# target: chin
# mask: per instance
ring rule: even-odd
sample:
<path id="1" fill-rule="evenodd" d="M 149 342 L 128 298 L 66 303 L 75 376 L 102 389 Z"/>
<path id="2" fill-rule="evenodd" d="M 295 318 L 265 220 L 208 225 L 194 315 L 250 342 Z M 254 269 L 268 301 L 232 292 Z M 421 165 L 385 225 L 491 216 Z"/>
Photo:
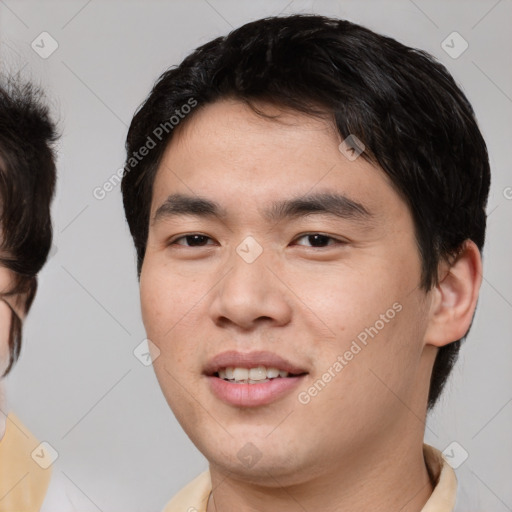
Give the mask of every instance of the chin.
<path id="1" fill-rule="evenodd" d="M 263 457 L 253 466 L 247 465 L 240 462 L 236 457 L 229 460 L 209 459 L 210 468 L 214 468 L 221 473 L 229 476 L 229 478 L 241 480 L 250 483 L 272 488 L 273 487 L 281 487 L 285 485 L 293 485 L 301 483 L 301 479 L 302 471 L 292 465 L 287 465 L 284 461 L 279 458 L 274 457 L 265 459 Z"/>
<path id="2" fill-rule="evenodd" d="M 273 444 L 269 439 L 259 438 L 255 436 L 230 436 L 225 443 L 211 443 L 212 437 L 208 438 L 202 447 L 199 443 L 195 443 L 213 468 L 220 472 L 244 481 L 256 483 L 270 487 L 278 486 L 283 483 L 292 484 L 300 482 L 302 474 L 307 475 L 310 471 L 311 465 L 302 460 L 294 448 L 283 441 L 283 438 L 276 438 Z"/>

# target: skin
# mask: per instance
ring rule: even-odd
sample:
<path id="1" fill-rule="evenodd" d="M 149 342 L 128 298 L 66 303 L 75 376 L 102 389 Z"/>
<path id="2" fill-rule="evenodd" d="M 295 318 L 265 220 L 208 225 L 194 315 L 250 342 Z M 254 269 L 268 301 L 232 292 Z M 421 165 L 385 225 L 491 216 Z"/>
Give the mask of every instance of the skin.
<path id="1" fill-rule="evenodd" d="M 9 361 L 8 339 L 11 322 L 11 310 L 7 302 L 9 299 L 2 296 L 9 288 L 11 281 L 11 272 L 7 269 L 0 266 L 0 295 L 2 299 L 0 302 L 0 371 L 2 375 L 7 368 Z"/>
<path id="2" fill-rule="evenodd" d="M 158 169 L 154 184 L 148 242 L 140 279 L 142 313 L 147 336 L 161 350 L 153 365 L 163 393 L 184 430 L 209 462 L 214 491 L 208 503 L 208 512 L 272 510 L 295 511 L 420 511 L 432 492 L 422 452 L 429 379 L 438 348 L 465 335 L 473 315 L 481 279 L 481 262 L 478 248 L 470 241 L 452 265 L 440 264 L 440 284 L 427 293 L 419 287 L 421 267 L 411 214 L 381 169 L 360 158 L 350 162 L 338 149 L 341 139 L 328 121 L 281 109 L 279 121 L 264 119 L 237 100 L 225 100 L 206 106 L 177 128 Z M 211 393 L 203 368 L 211 357 L 227 350 L 249 351 L 269 350 L 308 370 L 301 387 L 269 405 L 253 408 L 234 407 L 219 400 Z M 270 224 L 261 213 L 271 202 L 323 191 L 335 191 L 359 202 L 374 215 L 365 223 L 320 213 Z M 370 327 L 397 301 L 403 308 L 306 406 L 297 397 L 319 379 L 365 328 Z M 174 192 L 203 197 L 219 202 L 229 215 L 222 221 L 190 215 L 152 219 L 160 205 Z M 250 265 L 236 253 L 236 247 L 250 234 L 264 250 Z M 250 441 L 262 456 L 252 467 L 243 464 L 236 454 Z M 316 247 L 304 233 L 329 235 L 335 239 Z M 209 237 L 201 247 L 180 236 L 196 233 Z M 279 113 L 275 106 L 260 105 L 269 114 Z"/>
<path id="3" fill-rule="evenodd" d="M 12 308 L 17 313 L 20 318 L 24 319 L 25 315 L 21 297 L 13 295 L 7 296 L 3 295 L 11 290 L 13 285 L 14 275 L 12 271 L 4 267 L 0 266 L 0 376 L 4 374 L 10 362 L 10 355 L 8 343 L 12 318 Z M 5 400 L 3 384 L 0 377 L 0 411 L 4 411 L 5 407 Z M 5 432 L 5 424 L 6 418 L 5 414 L 0 413 L 0 440 Z"/>

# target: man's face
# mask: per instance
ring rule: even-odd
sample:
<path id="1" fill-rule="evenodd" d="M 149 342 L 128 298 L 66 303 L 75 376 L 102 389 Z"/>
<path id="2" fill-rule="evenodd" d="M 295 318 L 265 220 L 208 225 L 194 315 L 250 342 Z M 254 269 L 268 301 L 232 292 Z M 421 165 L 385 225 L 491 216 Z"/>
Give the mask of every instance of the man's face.
<path id="1" fill-rule="evenodd" d="M 335 466 L 380 449 L 401 436 L 408 425 L 423 435 L 421 422 L 435 350 L 422 341 L 428 321 L 429 296 L 419 289 L 421 267 L 410 213 L 384 173 L 360 157 L 352 161 L 338 149 L 341 140 L 329 123 L 287 110 L 278 121 L 262 118 L 238 101 L 220 101 L 196 112 L 175 134 L 164 155 L 154 183 L 148 243 L 140 279 L 142 314 L 148 337 L 161 351 L 153 364 L 164 395 L 187 434 L 215 468 L 272 485 L 303 481 L 332 470 Z M 217 203 L 222 217 L 204 213 L 211 208 L 204 203 L 194 214 L 188 201 L 174 201 L 161 208 L 169 197 L 176 194 Z M 300 200 L 291 208 L 271 208 L 274 204 Z M 322 193 L 350 199 L 329 202 Z M 292 375 L 276 377 L 276 370 L 288 370 Z M 253 381 L 227 382 L 228 377 Z M 265 105 L 265 111 L 273 115 L 277 110 Z M 309 200 L 320 197 L 320 208 Z"/>
<path id="2" fill-rule="evenodd" d="M 16 295 L 4 295 L 12 290 L 14 279 L 14 273 L 10 270 L 0 265 L 0 377 L 3 375 L 10 362 L 9 338 L 12 320 L 13 311 L 21 318 L 25 317 L 20 297 Z"/>

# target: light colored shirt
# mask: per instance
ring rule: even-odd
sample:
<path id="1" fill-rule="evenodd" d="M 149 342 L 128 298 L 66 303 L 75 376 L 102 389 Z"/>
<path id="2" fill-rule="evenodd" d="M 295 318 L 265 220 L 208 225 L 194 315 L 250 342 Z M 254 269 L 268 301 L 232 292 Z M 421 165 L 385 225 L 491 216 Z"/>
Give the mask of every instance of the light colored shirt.
<path id="1" fill-rule="evenodd" d="M 45 469 L 33 459 L 42 453 L 36 451 L 40 443 L 23 424 L 16 415 L 10 412 L 6 419 L 5 432 L 0 442 L 0 512 L 38 512 L 41 507 L 50 483 L 52 470 L 51 466 Z"/>
<path id="2" fill-rule="evenodd" d="M 15 414 L 11 412 L 7 415 L 4 435 L 0 440 L 0 512 L 97 512 L 98 508 L 83 495 L 80 490 L 59 471 L 57 462 L 48 459 L 49 453 L 39 441 L 27 428 Z"/>
<path id="3" fill-rule="evenodd" d="M 439 450 L 425 443 L 423 447 L 424 458 L 429 472 L 435 484 L 433 492 L 420 512 L 453 512 L 456 500 L 457 482 L 455 472 Z M 204 471 L 178 493 L 164 508 L 163 512 L 205 512 L 212 487 L 211 478 L 209 471 Z"/>

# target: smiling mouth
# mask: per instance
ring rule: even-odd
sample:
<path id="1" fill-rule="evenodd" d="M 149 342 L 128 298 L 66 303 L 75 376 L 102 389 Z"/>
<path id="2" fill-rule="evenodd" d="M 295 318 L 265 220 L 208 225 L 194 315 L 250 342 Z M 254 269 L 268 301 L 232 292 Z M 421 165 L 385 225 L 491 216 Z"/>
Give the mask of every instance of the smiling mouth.
<path id="1" fill-rule="evenodd" d="M 219 369 L 217 372 L 213 373 L 213 376 L 217 377 L 227 382 L 235 384 L 260 384 L 278 379 L 282 379 L 306 375 L 306 372 L 294 374 L 278 368 L 272 367 L 259 366 L 250 368 L 240 367 L 228 367 Z"/>

